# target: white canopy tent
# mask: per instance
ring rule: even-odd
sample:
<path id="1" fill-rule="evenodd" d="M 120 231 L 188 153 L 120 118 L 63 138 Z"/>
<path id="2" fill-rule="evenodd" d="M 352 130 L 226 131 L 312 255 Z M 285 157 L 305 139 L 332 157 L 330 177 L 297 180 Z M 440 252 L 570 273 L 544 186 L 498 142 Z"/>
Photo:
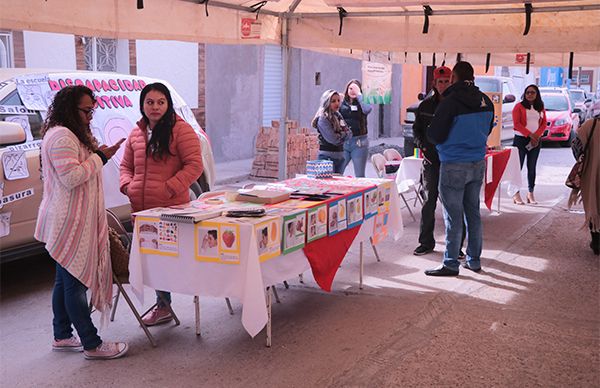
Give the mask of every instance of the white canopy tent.
<path id="1" fill-rule="evenodd" d="M 304 48 L 363 59 L 371 56 L 393 63 L 441 64 L 445 57 L 452 64 L 458 55 L 474 64 L 509 65 L 525 65 L 527 57 L 534 66 L 600 66 L 600 2 L 596 0 L 450 0 L 224 0 L 77 0 L 0 0 L 0 29 L 32 30 L 124 39 L 157 39 L 226 44 L 277 44 L 284 48 L 284 85 L 283 96 L 287 96 L 288 64 L 287 47 Z M 286 131 L 280 131 L 280 178 L 285 174 Z M 287 117 L 287 97 L 282 106 L 282 119 Z"/>
<path id="2" fill-rule="evenodd" d="M 420 52 L 422 63 L 432 63 L 434 52 L 440 63 L 444 55 L 454 58 L 458 52 L 475 64 L 484 64 L 489 52 L 492 65 L 515 65 L 515 54 L 532 53 L 538 66 L 569 66 L 569 53 L 574 52 L 574 66 L 600 66 L 600 2 L 596 0 L 526 0 L 531 6 L 529 33 L 524 35 L 526 24 L 526 7 L 523 1 L 505 0 L 283 0 L 276 1 L 210 0 L 81 0 L 74 2 L 67 0 L 0 0 L 0 29 L 22 29 L 128 39 L 163 39 L 228 44 L 238 43 L 257 44 L 263 43 L 310 49 L 334 51 L 339 54 L 362 57 L 362 51 L 384 52 L 390 61 L 397 63 L 417 63 Z M 258 17 L 260 36 L 244 37 L 241 32 L 242 20 Z M 430 10 L 428 33 L 423 33 L 425 6 Z"/>

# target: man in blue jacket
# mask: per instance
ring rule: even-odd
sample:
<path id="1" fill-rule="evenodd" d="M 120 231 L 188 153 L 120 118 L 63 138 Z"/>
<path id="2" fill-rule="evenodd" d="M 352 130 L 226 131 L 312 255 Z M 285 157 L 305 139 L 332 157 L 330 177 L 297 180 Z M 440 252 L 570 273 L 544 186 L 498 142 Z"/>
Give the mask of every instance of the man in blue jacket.
<path id="1" fill-rule="evenodd" d="M 458 259 L 461 241 L 463 215 L 466 222 L 468 243 L 467 250 L 467 260 L 463 267 L 477 272 L 481 270 L 480 258 L 482 250 L 482 227 L 480 213 L 480 192 L 485 170 L 486 141 L 493 127 L 494 109 L 491 100 L 474 85 L 474 69 L 468 62 L 457 62 L 452 71 L 452 84 L 443 94 L 445 98 L 439 104 L 427 132 L 428 139 L 436 145 L 441 163 L 440 168 L 439 195 L 444 208 L 444 218 L 446 230 L 446 248 L 442 265 L 434 269 L 426 270 L 425 274 L 431 276 L 457 276 L 459 272 L 459 263 Z"/>

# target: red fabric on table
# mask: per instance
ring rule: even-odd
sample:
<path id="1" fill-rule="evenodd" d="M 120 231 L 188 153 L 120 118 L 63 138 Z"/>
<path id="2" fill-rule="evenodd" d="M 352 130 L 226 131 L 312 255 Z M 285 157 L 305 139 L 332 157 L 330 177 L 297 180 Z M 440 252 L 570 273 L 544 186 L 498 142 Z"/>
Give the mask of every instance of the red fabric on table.
<path id="1" fill-rule="evenodd" d="M 304 247 L 303 250 L 310 264 L 314 278 L 319 286 L 326 291 L 331 291 L 331 286 L 336 273 L 342 261 L 361 227 L 359 226 L 345 230 L 334 235 L 319 239 L 311 242 Z"/>
<path id="2" fill-rule="evenodd" d="M 487 154 L 485 158 L 492 158 L 492 181 L 485 184 L 485 203 L 487 208 L 491 210 L 493 199 L 498 186 L 506 168 L 508 161 L 510 157 L 511 150 L 509 149 L 499 151 L 494 151 Z M 486 172 L 487 175 L 487 169 Z"/>

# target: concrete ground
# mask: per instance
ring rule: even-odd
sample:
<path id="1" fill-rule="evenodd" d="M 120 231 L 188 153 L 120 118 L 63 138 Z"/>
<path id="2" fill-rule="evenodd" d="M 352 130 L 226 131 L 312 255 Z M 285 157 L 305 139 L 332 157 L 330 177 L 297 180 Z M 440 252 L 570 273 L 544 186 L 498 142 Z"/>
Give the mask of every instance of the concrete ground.
<path id="1" fill-rule="evenodd" d="M 419 257 L 411 255 L 417 244 L 418 226 L 404 209 L 405 234 L 398 242 L 386 241 L 377 246 L 383 261 L 377 262 L 368 248 L 365 259 L 365 289 L 358 290 L 358 251 L 352 248 L 339 270 L 330 294 L 319 289 L 307 272 L 304 285 L 290 278 L 290 290 L 278 287 L 281 303 L 273 306 L 273 346 L 266 349 L 264 331 L 252 340 L 240 323 L 241 305 L 233 300 L 235 315 L 229 315 L 223 298 L 202 298 L 202 337 L 195 337 L 193 302 L 190 296 L 174 295 L 174 307 L 182 321 L 181 327 L 170 324 L 151 329 L 160 345 L 152 348 L 128 309 L 121 303 L 115 320 L 101 335 L 108 340 L 127 340 L 131 346 L 127 357 L 111 361 L 86 361 L 81 354 L 61 354 L 50 351 L 52 313 L 50 301 L 53 275 L 52 261 L 45 256 L 2 265 L 0 316 L 0 385 L 4 387 L 79 387 L 83 386 L 168 387 L 324 387 L 533 387 L 600 387 L 600 259 L 589 250 L 589 233 L 582 229 L 581 207 L 569 212 L 565 208 L 567 190 L 563 182 L 573 162 L 569 149 L 543 148 L 538 171 L 537 206 L 516 206 L 504 195 L 500 214 L 482 210 L 484 229 L 483 271 L 479 275 L 464 269 L 457 278 L 429 278 L 422 271 L 440 264 L 443 247 L 443 224 L 439 215 L 436 233 L 438 243 L 435 253 Z M 153 291 L 148 289 L 145 297 L 150 301 Z"/>

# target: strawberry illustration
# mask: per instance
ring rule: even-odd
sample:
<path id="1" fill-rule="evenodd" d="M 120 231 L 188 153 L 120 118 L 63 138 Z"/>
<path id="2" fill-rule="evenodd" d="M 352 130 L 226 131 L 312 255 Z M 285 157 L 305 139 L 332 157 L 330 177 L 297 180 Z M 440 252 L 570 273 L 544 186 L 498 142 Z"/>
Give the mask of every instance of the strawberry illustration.
<path id="1" fill-rule="evenodd" d="M 228 230 L 229 231 L 225 231 L 222 236 L 222 239 L 225 245 L 229 248 L 233 247 L 232 246 L 235 241 L 235 235 L 233 232 Z"/>

